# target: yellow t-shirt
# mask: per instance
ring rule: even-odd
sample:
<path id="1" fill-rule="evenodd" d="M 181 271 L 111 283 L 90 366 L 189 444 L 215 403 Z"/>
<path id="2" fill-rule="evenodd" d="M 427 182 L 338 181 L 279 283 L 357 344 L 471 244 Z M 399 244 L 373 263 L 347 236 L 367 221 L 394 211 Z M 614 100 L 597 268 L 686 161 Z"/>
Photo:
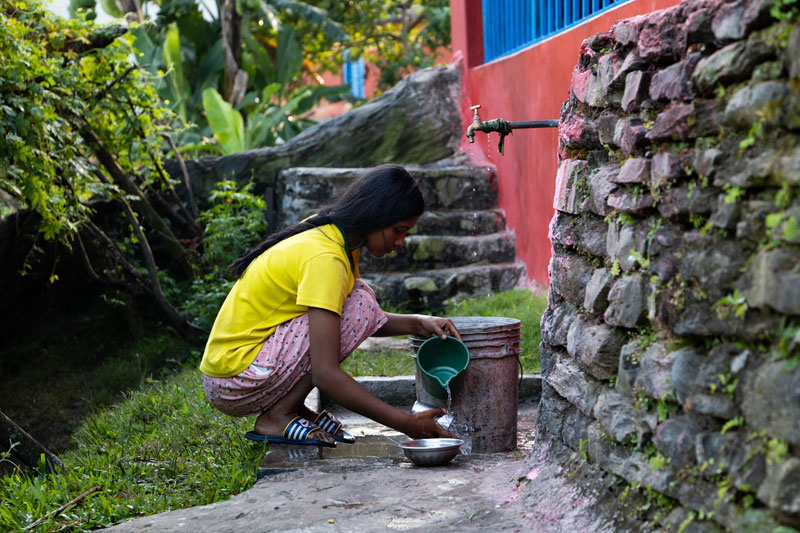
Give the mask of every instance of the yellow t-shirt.
<path id="1" fill-rule="evenodd" d="M 212 377 L 229 377 L 239 374 L 252 363 L 266 339 L 273 333 L 278 325 L 307 312 L 309 307 L 323 308 L 341 314 L 344 301 L 352 290 L 358 273 L 359 249 L 352 252 L 355 270 L 351 269 L 346 250 L 346 239 L 336 225 L 331 224 L 308 230 L 277 243 L 255 259 L 236 283 L 226 298 L 214 322 L 200 366 L 201 372 Z"/>

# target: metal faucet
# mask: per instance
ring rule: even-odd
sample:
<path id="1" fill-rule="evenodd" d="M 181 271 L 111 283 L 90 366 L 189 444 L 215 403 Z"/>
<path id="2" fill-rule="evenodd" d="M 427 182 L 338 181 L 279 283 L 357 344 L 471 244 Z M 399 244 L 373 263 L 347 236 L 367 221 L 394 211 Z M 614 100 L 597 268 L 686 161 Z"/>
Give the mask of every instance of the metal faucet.
<path id="1" fill-rule="evenodd" d="M 482 122 L 479 116 L 478 109 L 482 106 L 478 105 L 473 105 L 470 109 L 474 111 L 472 124 L 468 127 L 466 135 L 470 143 L 474 143 L 474 139 L 475 131 L 481 131 L 486 133 L 493 132 L 498 132 L 500 135 L 498 146 L 498 150 L 503 156 L 504 150 L 504 140 L 506 135 L 510 135 L 513 129 L 554 127 L 558 127 L 558 120 L 553 120 L 518 122 L 510 122 L 500 118 Z"/>

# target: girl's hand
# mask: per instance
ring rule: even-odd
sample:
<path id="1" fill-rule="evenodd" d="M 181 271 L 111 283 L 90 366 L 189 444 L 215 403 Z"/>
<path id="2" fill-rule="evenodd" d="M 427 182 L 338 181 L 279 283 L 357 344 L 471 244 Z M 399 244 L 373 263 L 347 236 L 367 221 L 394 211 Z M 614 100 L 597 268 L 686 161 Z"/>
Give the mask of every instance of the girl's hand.
<path id="1" fill-rule="evenodd" d="M 437 336 L 444 339 L 448 336 L 452 336 L 462 340 L 460 334 L 451 319 L 439 317 L 422 315 L 417 315 L 419 321 L 418 328 L 418 333 L 422 335 L 426 335 L 430 337 Z"/>
<path id="2" fill-rule="evenodd" d="M 442 428 L 436 423 L 435 418 L 442 416 L 446 413 L 445 409 L 439 408 L 411 414 L 410 428 L 405 433 L 413 439 L 432 438 L 442 437 L 445 438 L 455 438 L 455 436 Z"/>

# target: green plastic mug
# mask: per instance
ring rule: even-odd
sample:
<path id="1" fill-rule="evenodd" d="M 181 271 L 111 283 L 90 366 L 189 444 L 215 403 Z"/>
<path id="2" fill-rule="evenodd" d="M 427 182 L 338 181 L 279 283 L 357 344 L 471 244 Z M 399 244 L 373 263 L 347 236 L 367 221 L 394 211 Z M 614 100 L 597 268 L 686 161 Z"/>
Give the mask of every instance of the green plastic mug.
<path id="1" fill-rule="evenodd" d="M 469 362 L 469 350 L 463 342 L 453 336 L 442 339 L 438 337 L 432 337 L 421 344 L 416 354 L 416 362 L 420 370 L 420 377 L 422 386 L 431 396 L 443 400 L 447 399 L 447 388 L 449 384 L 451 395 L 457 394 L 462 388 L 465 375 L 464 371 L 467 367 Z"/>

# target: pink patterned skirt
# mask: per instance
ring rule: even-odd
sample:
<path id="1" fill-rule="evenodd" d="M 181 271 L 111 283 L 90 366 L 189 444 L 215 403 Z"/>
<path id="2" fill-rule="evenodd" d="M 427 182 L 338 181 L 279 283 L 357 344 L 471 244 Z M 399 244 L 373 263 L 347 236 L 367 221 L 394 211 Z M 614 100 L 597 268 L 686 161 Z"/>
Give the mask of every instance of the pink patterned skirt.
<path id="1" fill-rule="evenodd" d="M 297 384 L 311 369 L 308 314 L 303 314 L 278 326 L 274 333 L 267 339 L 250 367 L 234 377 L 216 378 L 202 374 L 202 380 L 206 395 L 212 405 L 224 413 L 233 416 L 248 416 L 266 411 Z M 357 279 L 350 295 L 346 298 L 341 316 L 340 363 L 365 340 L 376 332 L 388 320 L 378 304 L 374 292 L 364 281 Z"/>

